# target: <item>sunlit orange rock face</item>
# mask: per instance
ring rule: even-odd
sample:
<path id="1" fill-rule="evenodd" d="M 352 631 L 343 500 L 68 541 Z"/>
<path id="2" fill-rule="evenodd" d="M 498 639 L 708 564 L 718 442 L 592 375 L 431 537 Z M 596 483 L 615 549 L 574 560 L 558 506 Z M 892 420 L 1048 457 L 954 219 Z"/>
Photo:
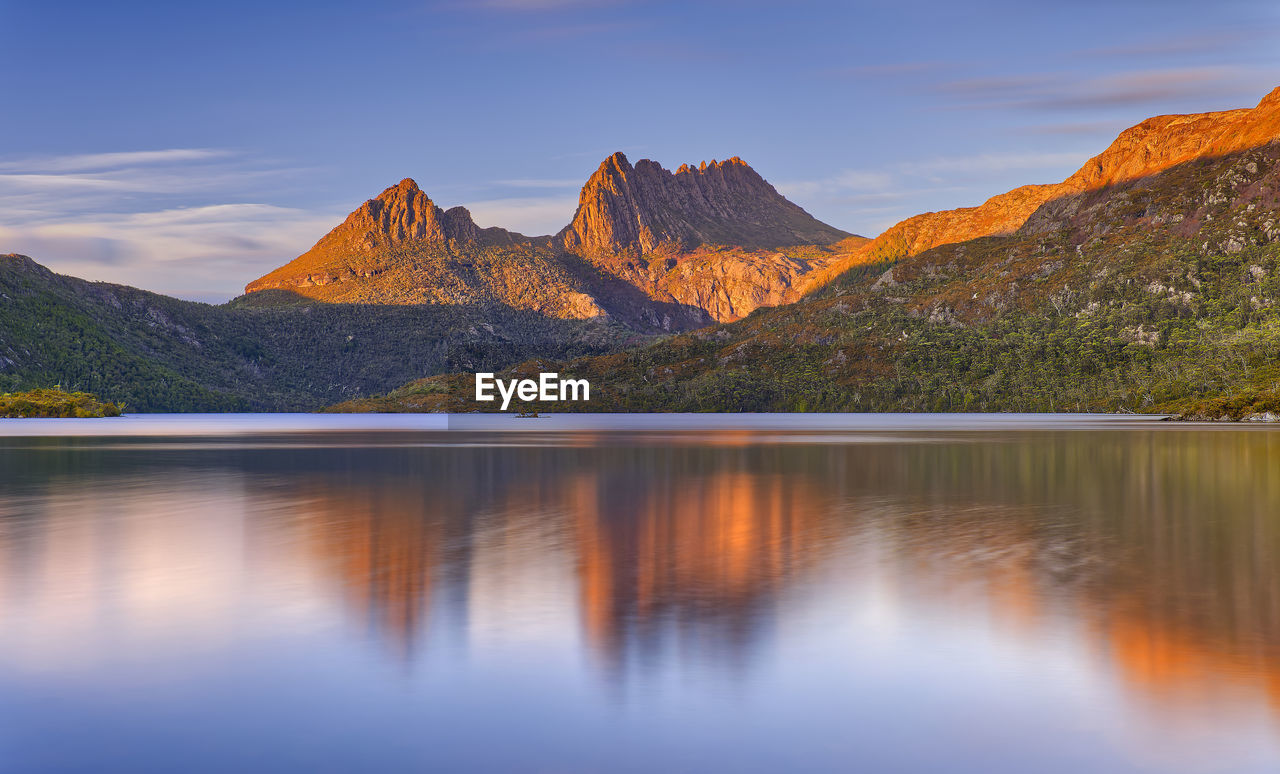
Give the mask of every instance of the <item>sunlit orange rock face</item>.
<path id="1" fill-rule="evenodd" d="M 621 151 L 606 159 L 583 187 L 573 221 L 557 236 L 568 250 L 585 254 L 611 253 L 646 254 L 668 248 L 676 251 L 711 244 L 756 248 L 767 248 L 834 243 L 850 235 L 819 221 L 781 195 L 739 157 L 692 166 L 682 165 L 674 174 L 648 158 L 632 165 Z"/>
<path id="2" fill-rule="evenodd" d="M 1034 230 L 1045 230 L 1075 211 L 1079 195 L 1144 178 L 1194 160 L 1224 156 L 1267 145 L 1280 137 L 1280 89 L 1274 90 L 1254 108 L 1189 115 L 1170 115 L 1151 118 L 1121 133 L 1109 147 L 1060 184 L 1022 186 L 977 206 L 917 215 L 894 225 L 858 251 L 850 262 L 854 264 L 894 260 L 919 254 L 935 247 L 987 236 L 1010 235 L 1027 224 Z"/>
<path id="3" fill-rule="evenodd" d="M 647 158 L 632 165 L 623 153 L 615 153 L 604 161 L 582 189 L 574 220 L 555 237 L 568 252 L 585 257 L 601 274 L 639 289 L 645 296 L 703 313 L 686 319 L 654 320 L 662 329 L 679 330 L 714 321 L 725 322 L 739 319 L 760 306 L 773 306 L 798 300 L 824 268 L 837 263 L 867 241 L 822 223 L 785 198 L 740 158 L 682 166 L 674 174 Z"/>
<path id="4" fill-rule="evenodd" d="M 528 237 L 498 228 L 478 228 L 464 207 L 442 210 L 409 178 L 363 204 L 305 254 L 247 285 L 246 293 L 275 289 L 328 302 L 395 304 L 499 304 L 565 319 L 611 318 L 641 329 L 681 330 L 744 316 L 760 306 L 795 301 L 814 275 L 866 241 L 820 222 L 786 199 L 740 158 L 682 167 L 674 174 L 647 159 L 632 166 L 622 153 L 611 155 L 584 186 L 574 220 L 555 237 Z"/>
<path id="5" fill-rule="evenodd" d="M 578 278 L 546 249 L 547 240 L 536 241 L 500 228 L 478 228 L 464 207 L 442 210 L 409 178 L 361 205 L 306 253 L 246 286 L 246 293 L 275 289 L 317 300 L 338 303 L 413 304 L 500 304 L 564 319 L 584 319 L 606 315 Z"/>

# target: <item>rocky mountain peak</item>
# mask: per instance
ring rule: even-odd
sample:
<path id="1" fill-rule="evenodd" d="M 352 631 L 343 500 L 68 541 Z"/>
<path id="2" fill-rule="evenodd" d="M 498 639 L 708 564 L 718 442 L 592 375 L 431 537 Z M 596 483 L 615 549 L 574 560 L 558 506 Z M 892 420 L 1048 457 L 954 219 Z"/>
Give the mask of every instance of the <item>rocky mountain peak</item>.
<path id="1" fill-rule="evenodd" d="M 396 185 L 388 188 L 374 198 L 367 201 L 348 216 L 344 223 L 328 235 L 322 243 L 332 237 L 347 246 L 366 250 L 421 240 L 443 242 L 453 239 L 473 239 L 477 230 L 465 208 L 453 208 L 447 215 L 421 190 L 413 179 L 406 178 Z"/>
<path id="2" fill-rule="evenodd" d="M 674 174 L 653 160 L 643 159 L 633 166 L 622 152 L 616 152 L 604 160 L 582 189 L 574 220 L 558 235 L 565 249 L 587 253 L 648 253 L 661 250 L 685 250 L 704 244 L 725 244 L 761 248 L 808 244 L 829 244 L 849 235 L 819 221 L 782 196 L 740 158 L 681 166 Z"/>
<path id="3" fill-rule="evenodd" d="M 446 211 L 436 205 L 412 178 L 405 178 L 359 206 L 340 224 L 323 237 L 309 250 L 294 260 L 246 286 L 246 291 L 281 287 L 292 288 L 306 283 L 323 284 L 352 271 L 351 265 L 390 248 L 418 245 L 427 246 L 473 242 L 481 238 L 482 230 L 476 225 L 466 207 L 454 207 Z M 514 236 L 500 229 L 489 229 L 493 238 L 509 241 Z"/>

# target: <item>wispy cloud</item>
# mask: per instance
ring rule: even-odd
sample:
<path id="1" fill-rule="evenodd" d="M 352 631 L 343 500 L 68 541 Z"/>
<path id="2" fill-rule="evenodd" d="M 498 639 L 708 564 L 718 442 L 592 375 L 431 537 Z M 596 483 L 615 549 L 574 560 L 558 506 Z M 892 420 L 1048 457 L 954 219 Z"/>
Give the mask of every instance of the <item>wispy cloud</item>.
<path id="1" fill-rule="evenodd" d="M 569 223 L 577 207 L 578 200 L 576 196 L 514 197 L 471 202 L 464 205 L 471 211 L 474 220 L 483 227 L 499 226 L 528 235 L 544 235 L 554 233 Z"/>
<path id="2" fill-rule="evenodd" d="M 494 185 L 518 188 L 538 188 L 549 189 L 578 188 L 586 181 L 578 179 L 540 179 L 524 178 L 522 179 L 507 179 L 494 181 Z"/>
<path id="3" fill-rule="evenodd" d="M 1053 136 L 1103 136 L 1110 138 L 1115 136 L 1126 127 L 1123 123 L 1112 121 L 1097 121 L 1095 122 L 1068 122 L 1040 124 L 1013 129 L 1013 133 L 1028 135 Z"/>
<path id="4" fill-rule="evenodd" d="M 26 253 L 57 271 L 96 280 L 106 280 L 202 300 L 223 300 L 239 293 L 246 281 L 302 252 L 335 223 L 341 212 L 318 213 L 243 200 L 267 183 L 299 172 L 224 149 L 161 149 L 0 160 L 0 252 Z"/>
<path id="5" fill-rule="evenodd" d="M 530 12 L 556 11 L 589 7 L 620 5 L 624 4 L 624 0 L 476 0 L 469 6 L 474 7 Z"/>
<path id="6" fill-rule="evenodd" d="M 1092 154 L 1086 151 L 1044 153 L 1028 152 L 987 152 L 970 155 L 937 157 L 893 164 L 874 169 L 849 169 L 818 179 L 785 181 L 776 186 L 780 192 L 819 217 L 835 225 L 873 236 L 897 221 L 927 210 L 976 205 L 993 195 L 1027 182 L 1055 182 L 1066 177 Z"/>
<path id="7" fill-rule="evenodd" d="M 61 173 L 94 170 L 102 170 L 150 165 L 201 162 L 236 155 L 228 149 L 171 149 L 36 157 L 0 162 L 0 170 L 8 171 Z"/>
<path id="8" fill-rule="evenodd" d="M 1075 112 L 1087 109 L 1144 107 L 1179 101 L 1219 99 L 1225 95 L 1247 95 L 1256 89 L 1257 75 L 1232 66 L 1212 65 L 1203 67 L 1154 69 L 1113 73 L 1083 79 L 1069 72 L 1020 75 L 1013 77 L 976 78 L 947 81 L 928 86 L 930 92 L 947 100 L 940 108 L 974 110 L 1011 109 L 1040 111 Z"/>
<path id="9" fill-rule="evenodd" d="M 1190 55 L 1208 55 L 1232 53 L 1256 43 L 1271 40 L 1275 33 L 1275 25 L 1260 25 L 1244 28 L 1207 30 L 1199 34 L 1139 40 L 1126 44 L 1096 48 L 1083 51 L 1082 55 L 1128 58 L 1184 57 Z"/>
<path id="10" fill-rule="evenodd" d="M 0 208 L 17 200 L 21 207 L 21 219 L 28 221 L 43 216 L 61 218 L 70 213 L 97 211 L 121 194 L 131 194 L 130 201 L 136 206 L 140 199 L 182 196 L 207 196 L 247 189 L 265 180 L 297 172 L 234 151 L 207 149 L 172 149 L 0 159 Z M 0 223 L 10 222 L 15 214 L 6 208 L 0 210 Z"/>
<path id="11" fill-rule="evenodd" d="M 908 174 L 932 178 L 940 178 L 959 175 L 992 175 L 1018 170 L 1047 170 L 1068 167 L 1076 168 L 1093 154 L 1085 151 L 1036 153 L 1014 152 L 993 152 L 957 157 L 940 157 L 914 162 L 909 162 L 898 165 L 898 169 Z"/>
<path id="12" fill-rule="evenodd" d="M 774 186 L 786 197 L 800 200 L 821 196 L 831 196 L 856 191 L 885 191 L 894 184 L 894 175 L 887 171 L 845 170 L 831 176 L 812 180 L 785 181 Z"/>
<path id="13" fill-rule="evenodd" d="M 199 300 L 221 301 L 239 293 L 243 284 L 259 274 L 294 257 L 324 234 L 335 223 L 335 216 L 261 204 L 222 204 L 209 206 L 124 214 L 87 216 L 32 225 L 0 225 L 0 251 L 25 253 L 60 272 L 91 279 L 106 279 Z"/>
<path id="14" fill-rule="evenodd" d="M 939 157 L 890 165 L 881 169 L 861 170 L 844 170 L 830 176 L 812 180 L 788 181 L 778 184 L 777 188 L 788 197 L 802 199 L 809 197 L 838 197 L 847 200 L 856 195 L 872 200 L 894 198 L 941 190 L 962 190 L 978 181 L 1000 176 L 1013 171 L 1051 171 L 1066 173 L 1076 168 L 1092 154 L 1085 151 L 1044 153 L 1010 152 L 988 152 L 965 156 Z M 920 188 L 921 182 L 929 184 L 925 191 Z"/>
<path id="15" fill-rule="evenodd" d="M 916 76 L 931 72 L 947 69 L 947 65 L 941 62 L 931 61 L 910 61 L 908 62 L 885 63 L 837 68 L 830 68 L 823 71 L 826 75 L 847 78 L 875 80 L 906 76 Z"/>

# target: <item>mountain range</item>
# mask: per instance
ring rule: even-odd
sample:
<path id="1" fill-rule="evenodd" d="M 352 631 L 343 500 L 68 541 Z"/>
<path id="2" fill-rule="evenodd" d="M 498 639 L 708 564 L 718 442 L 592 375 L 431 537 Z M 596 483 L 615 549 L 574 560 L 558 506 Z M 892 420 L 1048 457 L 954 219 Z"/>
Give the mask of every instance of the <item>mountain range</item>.
<path id="1" fill-rule="evenodd" d="M 500 369 L 534 355 L 554 357 L 615 351 L 665 332 L 687 330 L 797 298 L 820 271 L 866 241 L 821 223 L 787 200 L 740 159 L 683 167 L 673 174 L 650 160 L 632 166 L 621 152 L 608 157 L 583 188 L 575 219 L 555 236 L 529 237 L 499 228 L 480 228 L 462 206 L 443 211 L 409 178 L 365 202 L 309 250 L 247 286 L 245 295 L 221 306 L 191 303 L 132 288 L 58 276 L 23 255 L 0 256 L 0 390 L 56 385 L 109 395 L 133 410 L 300 410 L 392 389 L 410 379 L 447 371 Z"/>
<path id="2" fill-rule="evenodd" d="M 743 320 L 696 330 L 620 353 L 566 362 L 533 361 L 508 370 L 508 377 L 549 369 L 591 379 L 597 393 L 577 410 L 914 411 L 1160 411 L 1204 418 L 1239 418 L 1280 412 L 1280 279 L 1280 93 L 1277 88 L 1252 109 L 1151 118 L 1124 132 L 1108 148 L 1060 184 L 1021 187 L 976 207 L 918 215 L 851 250 L 823 268 L 829 276 L 796 302 L 765 309 Z M 381 399 L 358 401 L 339 408 L 373 410 L 474 410 L 466 401 L 463 377 L 444 375 L 403 387 Z"/>
<path id="3" fill-rule="evenodd" d="M 593 379 L 593 400 L 581 410 L 1173 410 L 1234 417 L 1269 410 L 1280 382 L 1280 323 L 1274 312 L 1280 228 L 1280 88 L 1250 109 L 1149 119 L 1122 133 L 1112 145 L 1060 184 L 1024 186 L 972 207 L 914 216 L 867 240 L 813 219 L 738 158 L 667 170 L 654 161 L 608 156 L 584 185 L 574 217 L 558 234 L 530 237 L 500 228 L 480 228 L 462 206 L 443 210 L 409 178 L 365 202 L 307 252 L 246 286 L 246 295 L 220 306 L 189 303 L 131 288 L 60 277 L 22 256 L 0 257 L 0 390 L 61 384 L 95 392 L 137 410 L 307 409 L 342 401 L 346 410 L 473 410 L 466 371 L 506 369 L 512 375 L 550 367 Z"/>
<path id="4" fill-rule="evenodd" d="M 820 222 L 786 199 L 741 159 L 682 166 L 674 173 L 647 159 L 632 166 L 624 154 L 616 152 L 604 161 L 583 187 L 574 219 L 555 236 L 529 237 L 499 228 L 480 229 L 463 206 L 442 210 L 409 178 L 365 202 L 305 254 L 245 286 L 247 294 L 275 288 L 318 300 L 383 304 L 501 304 L 562 319 L 610 318 L 638 330 L 672 332 L 740 318 L 759 307 L 797 299 L 814 273 L 840 260 L 866 241 Z"/>

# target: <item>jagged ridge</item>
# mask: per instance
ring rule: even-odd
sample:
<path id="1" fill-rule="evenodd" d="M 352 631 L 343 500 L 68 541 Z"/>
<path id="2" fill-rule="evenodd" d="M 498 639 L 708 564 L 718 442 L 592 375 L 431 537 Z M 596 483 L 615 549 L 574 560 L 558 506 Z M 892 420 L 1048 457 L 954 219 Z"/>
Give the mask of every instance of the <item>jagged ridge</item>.
<path id="1" fill-rule="evenodd" d="M 246 293 L 279 288 L 326 301 L 403 304 L 499 304 L 565 318 L 611 317 L 639 329 L 682 330 L 746 315 L 759 306 L 795 300 L 806 280 L 863 241 L 818 221 L 781 196 L 741 159 L 684 166 L 674 174 L 644 159 L 633 168 L 621 152 L 610 156 L 584 186 L 574 221 L 554 238 L 530 238 L 498 228 L 479 229 L 462 206 L 443 211 L 409 178 L 363 204 L 305 254 L 246 286 Z M 657 251 L 666 257 L 660 261 L 646 260 Z"/>
<path id="2" fill-rule="evenodd" d="M 620 151 L 604 161 L 582 189 L 577 210 L 571 223 L 557 237 L 567 250 L 589 254 L 621 252 L 643 254 L 664 249 L 678 251 L 709 244 L 762 248 L 833 243 L 851 235 L 821 222 L 784 197 L 748 165 L 736 156 L 724 161 L 704 162 L 696 167 L 682 165 L 674 174 L 648 158 L 632 166 Z"/>

